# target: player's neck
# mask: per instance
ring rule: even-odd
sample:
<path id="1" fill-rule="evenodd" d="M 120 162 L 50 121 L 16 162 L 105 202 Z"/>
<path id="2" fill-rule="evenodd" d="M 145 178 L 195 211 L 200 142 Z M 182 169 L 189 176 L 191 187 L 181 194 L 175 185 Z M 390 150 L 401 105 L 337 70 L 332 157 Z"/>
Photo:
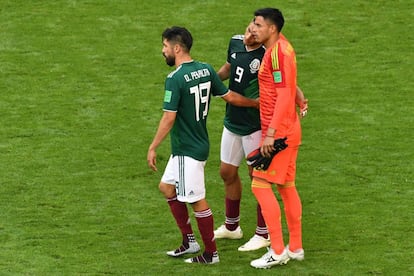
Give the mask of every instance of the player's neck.
<path id="1" fill-rule="evenodd" d="M 175 65 L 177 67 L 184 63 L 189 62 L 193 61 L 192 60 L 191 56 L 189 54 L 185 54 L 185 55 L 176 56 Z"/>
<path id="2" fill-rule="evenodd" d="M 261 44 L 254 44 L 256 45 L 247 46 L 246 44 L 246 50 L 248 51 L 252 51 L 257 49 L 261 47 L 263 45 Z"/>
<path id="3" fill-rule="evenodd" d="M 279 39 L 279 33 L 277 33 L 271 36 L 270 37 L 264 44 L 265 48 L 268 49 L 272 47 Z"/>

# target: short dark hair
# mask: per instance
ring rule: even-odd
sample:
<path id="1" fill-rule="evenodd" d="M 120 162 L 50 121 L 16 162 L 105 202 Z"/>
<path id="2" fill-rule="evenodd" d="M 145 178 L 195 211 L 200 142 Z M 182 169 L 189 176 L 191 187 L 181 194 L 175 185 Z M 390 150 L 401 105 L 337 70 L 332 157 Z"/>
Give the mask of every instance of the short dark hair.
<path id="1" fill-rule="evenodd" d="M 189 52 L 192 46 L 193 40 L 191 33 L 185 28 L 183 27 L 174 26 L 164 30 L 163 34 L 162 32 L 162 37 L 163 41 L 165 39 L 170 42 L 177 43 L 179 44 Z"/>
<path id="2" fill-rule="evenodd" d="M 268 20 L 275 24 L 278 30 L 278 32 L 281 32 L 282 29 L 284 24 L 284 18 L 281 11 L 279 9 L 273 8 L 261 8 L 263 9 L 259 9 L 254 12 L 254 16 L 261 16 L 266 20 Z"/>

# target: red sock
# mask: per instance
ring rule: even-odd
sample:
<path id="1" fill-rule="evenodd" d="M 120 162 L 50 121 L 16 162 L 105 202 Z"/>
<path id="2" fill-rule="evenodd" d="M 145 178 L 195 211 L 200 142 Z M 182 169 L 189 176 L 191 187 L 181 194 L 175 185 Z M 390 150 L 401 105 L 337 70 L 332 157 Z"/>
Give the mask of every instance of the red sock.
<path id="1" fill-rule="evenodd" d="M 239 226 L 240 216 L 240 200 L 232 200 L 228 198 L 226 198 L 226 217 L 225 224 L 227 229 L 231 231 L 233 231 Z"/>
<path id="2" fill-rule="evenodd" d="M 183 244 L 188 243 L 190 238 L 194 239 L 193 232 L 190 221 L 187 207 L 186 203 L 178 201 L 176 197 L 174 198 L 167 199 L 167 201 L 170 207 L 170 209 L 182 234 L 183 238 Z M 195 240 L 190 240 L 190 241 L 194 241 Z"/>
<path id="3" fill-rule="evenodd" d="M 267 182 L 257 181 L 257 179 L 253 179 L 252 186 L 252 191 L 260 205 L 261 206 L 262 214 L 265 220 L 267 226 L 271 241 L 271 246 L 276 254 L 281 254 L 284 250 L 285 246 L 284 246 L 282 229 L 281 220 L 281 213 L 279 204 L 275 195 L 272 189 L 271 184 Z"/>
<path id="4" fill-rule="evenodd" d="M 288 226 L 289 234 L 289 249 L 292 251 L 302 248 L 302 227 L 301 223 L 302 209 L 301 201 L 295 186 L 288 187 L 278 187 L 278 190 L 281 196 L 284 205 L 286 220 Z"/>
<path id="5" fill-rule="evenodd" d="M 212 254 L 216 252 L 217 250 L 216 244 L 214 238 L 214 224 L 212 212 L 210 208 L 207 209 L 203 211 L 194 212 L 197 222 L 201 237 L 205 246 L 205 252 Z"/>
<path id="6" fill-rule="evenodd" d="M 260 204 L 257 204 L 257 224 L 255 234 L 267 239 L 268 237 L 268 232 L 265 221 L 262 214 Z"/>

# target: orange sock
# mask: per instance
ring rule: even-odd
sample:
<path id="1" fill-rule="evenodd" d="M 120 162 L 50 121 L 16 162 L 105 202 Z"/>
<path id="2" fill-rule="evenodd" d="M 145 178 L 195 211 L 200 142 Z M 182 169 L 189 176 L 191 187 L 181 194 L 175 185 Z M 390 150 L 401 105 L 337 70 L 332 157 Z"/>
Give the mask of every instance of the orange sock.
<path id="1" fill-rule="evenodd" d="M 266 223 L 270 237 L 272 250 L 273 249 L 276 254 L 282 254 L 284 247 L 283 236 L 282 232 L 281 219 L 281 213 L 279 204 L 274 193 L 273 192 L 271 184 L 265 181 L 259 180 L 254 178 L 252 182 L 252 191 L 255 196 L 261 207 L 262 214 Z"/>
<path id="2" fill-rule="evenodd" d="M 301 201 L 295 186 L 284 187 L 278 185 L 278 191 L 280 194 L 284 205 L 284 209 L 289 232 L 289 249 L 294 252 L 296 250 L 302 248 L 302 224 L 301 226 L 302 208 Z"/>

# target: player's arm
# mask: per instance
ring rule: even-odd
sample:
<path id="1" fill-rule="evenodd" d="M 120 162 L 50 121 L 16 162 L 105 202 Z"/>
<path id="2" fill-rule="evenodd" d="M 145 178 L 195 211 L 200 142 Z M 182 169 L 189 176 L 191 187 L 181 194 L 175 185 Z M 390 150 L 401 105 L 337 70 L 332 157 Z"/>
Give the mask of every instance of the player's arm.
<path id="1" fill-rule="evenodd" d="M 238 93 L 231 90 L 229 90 L 229 92 L 225 94 L 222 98 L 227 102 L 235 106 L 246 107 L 250 107 L 258 109 L 259 107 L 259 103 L 258 99 L 253 99 L 245 97 Z"/>
<path id="2" fill-rule="evenodd" d="M 302 117 L 306 116 L 307 111 L 308 107 L 308 101 L 305 97 L 303 92 L 298 85 L 296 88 L 296 97 L 295 101 L 300 110 L 300 116 Z"/>
<path id="3" fill-rule="evenodd" d="M 296 98 L 297 88 L 295 81 L 296 76 L 292 72 L 291 67 L 294 63 L 294 57 L 285 54 L 280 47 L 272 49 L 272 52 L 275 56 L 272 61 L 272 69 L 274 81 L 273 88 L 277 93 L 277 99 L 273 111 L 273 115 L 263 141 L 262 143 L 261 150 L 262 155 L 268 157 L 274 149 L 274 139 L 286 137 L 287 133 L 280 133 L 279 128 L 286 118 L 290 106 L 291 106 L 294 95 Z M 282 64 L 281 68 L 273 66 L 273 62 L 276 64 Z"/>
<path id="4" fill-rule="evenodd" d="M 230 71 L 231 67 L 230 63 L 226 62 L 227 63 L 223 64 L 221 68 L 219 69 L 217 73 L 220 79 L 223 81 L 228 79 L 230 75 Z"/>
<path id="5" fill-rule="evenodd" d="M 173 126 L 176 118 L 176 112 L 166 111 L 164 111 L 163 115 L 159 123 L 159 125 L 156 133 L 151 144 L 150 144 L 147 155 L 147 161 L 149 166 L 153 171 L 157 171 L 156 162 L 156 150 L 157 148 L 162 142 L 168 134 Z"/>
<path id="6" fill-rule="evenodd" d="M 280 87 L 276 89 L 278 89 L 277 100 L 274 108 L 273 115 L 272 119 L 270 123 L 262 143 L 260 151 L 263 156 L 270 157 L 272 152 L 275 150 L 274 145 L 274 141 L 276 137 L 282 138 L 285 134 L 276 133 L 284 119 L 287 113 L 288 108 L 291 102 L 291 95 L 289 85 L 284 87 Z"/>

